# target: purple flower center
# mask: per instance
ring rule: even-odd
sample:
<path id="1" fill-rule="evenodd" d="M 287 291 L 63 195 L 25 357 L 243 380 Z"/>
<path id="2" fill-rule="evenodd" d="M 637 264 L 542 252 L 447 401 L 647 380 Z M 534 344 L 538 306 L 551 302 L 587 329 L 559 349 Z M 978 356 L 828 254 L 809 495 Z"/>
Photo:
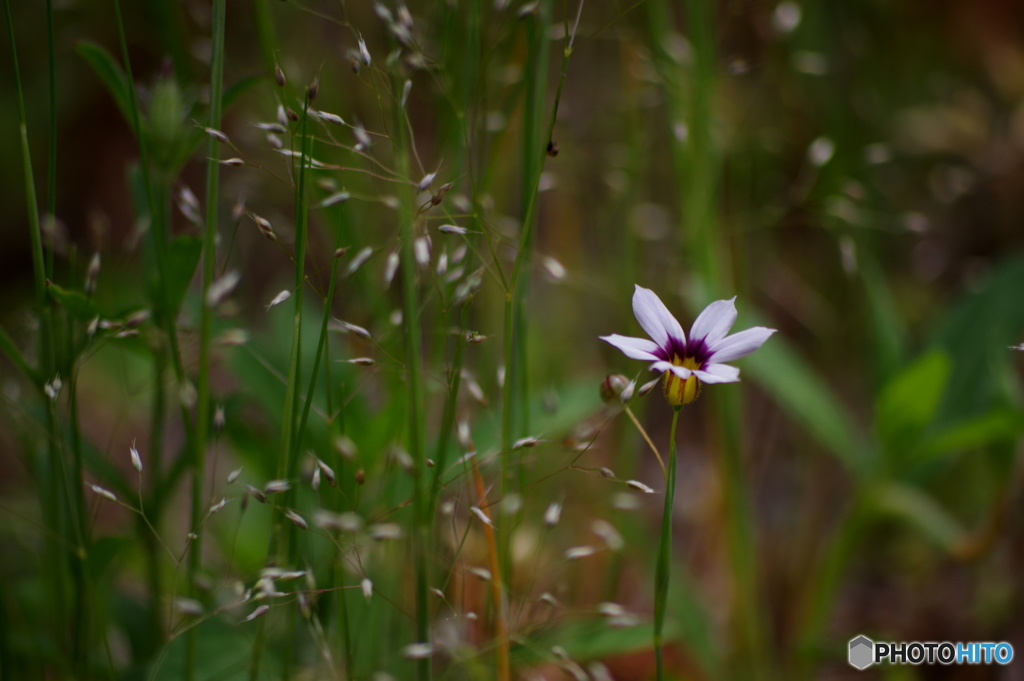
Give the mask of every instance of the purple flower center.
<path id="1" fill-rule="evenodd" d="M 654 353 L 659 359 L 681 365 L 688 359 L 699 369 L 703 369 L 707 364 L 711 354 L 707 344 L 704 338 L 686 340 L 670 337 L 666 347 L 659 347 Z"/>

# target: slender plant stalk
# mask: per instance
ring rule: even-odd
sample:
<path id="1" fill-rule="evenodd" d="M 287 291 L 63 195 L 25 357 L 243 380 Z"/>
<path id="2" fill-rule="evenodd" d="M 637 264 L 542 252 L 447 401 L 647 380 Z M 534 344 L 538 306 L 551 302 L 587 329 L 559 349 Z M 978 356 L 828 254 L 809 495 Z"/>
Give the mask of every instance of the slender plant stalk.
<path id="1" fill-rule="evenodd" d="M 668 592 L 671 570 L 672 525 L 677 462 L 676 443 L 676 429 L 681 408 L 675 406 L 670 431 L 668 475 L 666 482 L 665 500 L 656 568 L 655 589 L 654 645 L 655 649 L 657 677 L 658 681 L 664 679 L 663 660 L 663 629 L 668 597 Z"/>
<path id="2" fill-rule="evenodd" d="M 4 5 L 12 67 L 15 79 L 19 120 L 19 136 L 22 160 L 22 170 L 25 186 L 26 211 L 29 223 L 36 309 L 40 317 L 39 358 L 42 381 L 52 380 L 56 371 L 56 360 L 53 336 L 53 316 L 47 300 L 47 275 L 29 142 L 27 128 L 27 120 L 12 18 L 9 0 L 4 0 Z M 57 492 L 59 463 L 59 434 L 52 402 L 43 393 L 43 399 L 47 401 L 46 417 L 47 425 L 47 453 L 49 485 L 44 485 L 40 497 L 47 523 L 53 533 L 54 541 L 50 543 L 51 557 L 48 570 L 56 604 L 57 631 L 62 635 L 65 631 L 64 561 L 61 548 L 56 539 L 60 534 L 62 514 L 60 504 L 65 497 Z M 77 638 L 81 632 L 75 632 L 76 642 L 73 648 L 78 649 Z"/>
<path id="3" fill-rule="evenodd" d="M 203 248 L 197 408 L 193 456 L 191 525 L 194 537 L 189 556 L 188 569 L 189 581 L 193 584 L 200 568 L 202 555 L 202 533 L 200 532 L 204 509 L 204 489 L 207 441 L 210 425 L 210 350 L 212 330 L 212 310 L 207 300 L 208 291 L 213 281 L 216 265 L 216 236 L 218 224 L 219 192 L 220 143 L 210 135 L 207 152 L 206 212 L 203 239 Z M 208 127 L 220 130 L 222 113 L 224 56 L 224 37 L 226 18 L 226 0 L 213 0 L 211 29 L 212 47 Z M 191 679 L 195 677 L 196 650 L 196 635 L 193 627 L 187 636 L 187 651 L 186 678 Z"/>
<path id="4" fill-rule="evenodd" d="M 414 530 L 412 539 L 416 578 L 416 629 L 417 641 L 425 643 L 430 642 L 427 578 L 427 535 L 433 519 L 425 513 L 427 506 L 423 486 L 423 472 L 425 468 L 424 416 L 420 327 L 420 308 L 417 289 L 417 266 L 414 250 L 416 234 L 411 191 L 409 187 L 403 187 L 399 193 L 400 201 L 399 217 L 400 223 L 403 332 L 404 331 L 409 410 L 409 449 L 415 465 L 413 498 Z M 398 106 L 395 133 L 397 149 L 396 167 L 399 177 L 410 177 L 407 116 L 404 106 Z M 429 658 L 417 662 L 417 676 L 422 681 L 431 678 L 431 664 Z"/>
<path id="5" fill-rule="evenodd" d="M 47 205 L 48 219 L 55 220 L 56 206 L 57 152 L 56 57 L 53 12 L 53 0 L 47 0 L 46 5 L 47 25 L 48 63 L 49 124 L 49 148 Z M 53 279 L 53 250 L 46 252 L 46 270 L 48 278 Z"/>
<path id="6" fill-rule="evenodd" d="M 456 410 L 461 381 L 461 375 L 466 338 L 467 326 L 471 300 L 467 298 L 460 306 L 460 322 L 453 361 L 448 378 L 448 392 L 446 396 L 435 455 L 434 477 L 428 505 L 428 517 L 433 518 L 441 487 L 441 477 L 447 467 L 447 458 L 452 434 L 455 428 Z"/>
<path id="7" fill-rule="evenodd" d="M 507 609 L 503 592 L 498 546 L 493 525 L 484 522 L 484 531 L 492 577 L 490 581 L 494 611 L 497 664 L 497 681 L 508 681 L 510 677 L 510 645 L 506 615 Z M 479 510 L 490 520 L 491 516 L 487 503 L 485 486 L 477 464 L 476 457 L 470 457 Z"/>

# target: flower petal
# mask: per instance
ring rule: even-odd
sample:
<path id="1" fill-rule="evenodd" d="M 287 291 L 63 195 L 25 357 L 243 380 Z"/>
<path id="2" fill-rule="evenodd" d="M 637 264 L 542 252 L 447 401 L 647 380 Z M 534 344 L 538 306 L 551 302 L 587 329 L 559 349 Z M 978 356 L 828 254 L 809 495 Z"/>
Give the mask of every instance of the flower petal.
<path id="1" fill-rule="evenodd" d="M 735 382 L 739 382 L 739 369 L 730 365 L 724 364 L 709 364 L 702 370 L 695 370 L 694 373 L 701 382 L 709 384 Z"/>
<path id="2" fill-rule="evenodd" d="M 688 379 L 694 372 L 685 367 L 676 365 L 666 361 L 659 361 L 649 365 L 649 370 L 661 372 L 672 371 L 675 375 L 684 380 Z"/>
<path id="3" fill-rule="evenodd" d="M 653 291 L 636 285 L 633 300 L 633 308 L 635 316 L 642 327 L 659 347 L 670 350 L 670 338 L 676 340 L 680 345 L 685 344 L 685 333 L 679 323 Z"/>
<path id="4" fill-rule="evenodd" d="M 605 341 L 617 348 L 630 358 L 640 360 L 656 361 L 660 358 L 654 354 L 659 348 L 657 344 L 649 340 L 613 334 L 614 335 L 601 336 L 600 339 Z"/>
<path id="5" fill-rule="evenodd" d="M 704 309 L 694 322 L 691 328 L 690 337 L 691 341 L 698 341 L 703 339 L 709 347 L 715 343 L 723 339 L 736 321 L 737 315 L 734 298 L 713 302 Z"/>
<path id="6" fill-rule="evenodd" d="M 719 363 L 731 361 L 745 356 L 757 350 L 776 330 L 763 327 L 755 327 L 729 336 L 721 340 L 710 347 L 709 363 Z"/>

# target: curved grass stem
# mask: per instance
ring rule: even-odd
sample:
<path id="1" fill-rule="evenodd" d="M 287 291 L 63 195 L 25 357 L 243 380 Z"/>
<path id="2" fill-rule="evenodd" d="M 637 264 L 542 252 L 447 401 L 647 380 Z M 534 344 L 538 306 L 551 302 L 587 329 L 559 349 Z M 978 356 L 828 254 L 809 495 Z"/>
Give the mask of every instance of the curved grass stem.
<path id="1" fill-rule="evenodd" d="M 655 585 L 654 643 L 656 660 L 657 680 L 661 681 L 664 677 L 663 660 L 663 632 L 671 570 L 672 518 L 676 477 L 676 430 L 681 407 L 676 407 L 673 413 L 670 434 L 668 474 L 666 482 L 665 499 L 656 568 Z"/>

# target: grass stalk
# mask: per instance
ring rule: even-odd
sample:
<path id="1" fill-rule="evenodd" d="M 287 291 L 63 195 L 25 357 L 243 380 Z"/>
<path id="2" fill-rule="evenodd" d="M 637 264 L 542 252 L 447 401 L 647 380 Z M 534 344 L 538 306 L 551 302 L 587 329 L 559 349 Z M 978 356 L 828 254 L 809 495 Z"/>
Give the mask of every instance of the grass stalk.
<path id="1" fill-rule="evenodd" d="M 29 221 L 35 304 L 40 317 L 39 356 L 41 378 L 44 382 L 53 378 L 56 371 L 56 359 L 53 338 L 53 323 L 52 312 L 48 304 L 47 274 L 27 126 L 27 119 L 12 17 L 9 0 L 4 0 L 4 6 L 12 68 L 14 72 L 19 120 L 19 138 L 22 161 L 22 172 L 25 184 L 26 213 Z M 66 629 L 64 614 L 65 602 L 64 586 L 65 582 L 63 552 L 56 538 L 60 535 L 62 511 L 60 505 L 66 497 L 56 492 L 60 438 L 52 402 L 44 395 L 46 401 L 47 450 L 49 489 L 44 484 L 40 496 L 43 512 L 54 538 L 49 547 L 51 554 L 48 572 L 56 604 L 57 631 L 64 633 Z M 76 630 L 73 650 L 79 650 L 78 636 L 83 633 Z"/>
<path id="2" fill-rule="evenodd" d="M 484 531 L 490 568 L 492 573 L 491 586 L 495 628 L 497 677 L 498 681 L 508 681 L 510 677 L 510 648 L 506 612 L 507 608 L 503 591 L 503 582 L 501 578 L 501 566 L 499 558 L 499 549 L 494 528 L 491 524 L 484 523 Z M 492 518 L 488 506 L 485 486 L 477 464 L 476 457 L 470 457 L 478 507 L 489 520 Z"/>
<path id="3" fill-rule="evenodd" d="M 210 408 L 210 350 L 212 330 L 212 310 L 207 301 L 207 295 L 215 274 L 219 199 L 220 143 L 211 135 L 207 147 L 206 210 L 203 238 L 200 336 L 195 435 L 192 464 L 191 525 L 195 537 L 190 551 L 187 571 L 192 583 L 200 568 L 202 556 L 202 535 L 200 528 L 204 512 L 204 489 L 207 441 L 211 423 Z M 212 6 L 211 38 L 212 42 L 209 116 L 208 127 L 220 130 L 222 113 L 224 56 L 224 37 L 226 18 L 226 0 L 214 0 Z M 194 678 L 196 640 L 193 628 L 188 634 L 186 674 L 187 678 Z"/>
<path id="4" fill-rule="evenodd" d="M 663 660 L 663 630 L 668 598 L 668 592 L 671 570 L 672 527 L 677 462 L 676 443 L 676 432 L 681 407 L 674 407 L 670 431 L 668 474 L 666 479 L 665 498 L 655 577 L 655 607 L 653 640 L 656 659 L 656 679 L 662 681 L 664 677 Z"/>
<path id="5" fill-rule="evenodd" d="M 402 311 L 408 391 L 409 423 L 409 449 L 415 465 L 413 497 L 414 527 L 412 541 L 414 557 L 416 589 L 416 634 L 418 642 L 426 643 L 430 642 L 426 551 L 428 543 L 427 535 L 433 519 L 425 513 L 427 506 L 423 488 L 423 472 L 425 468 L 424 416 L 420 327 L 420 309 L 417 282 L 418 275 L 414 249 L 416 235 L 413 199 L 410 187 L 403 186 L 399 192 L 400 204 L 399 212 L 401 251 L 400 259 L 402 286 Z M 401 177 L 410 177 L 407 113 L 403 105 L 396 110 L 395 132 L 397 173 Z M 423 681 L 431 677 L 431 663 L 428 658 L 417 662 L 417 678 Z"/>
<path id="6" fill-rule="evenodd" d="M 434 459 L 436 463 L 434 470 L 434 479 L 427 508 L 429 517 L 433 517 L 441 487 L 441 476 L 447 468 L 447 458 L 453 432 L 455 428 L 456 414 L 465 346 L 467 345 L 466 334 L 471 301 L 468 297 L 460 306 L 460 321 L 452 365 L 448 377 L 448 392 L 445 401 Z"/>

